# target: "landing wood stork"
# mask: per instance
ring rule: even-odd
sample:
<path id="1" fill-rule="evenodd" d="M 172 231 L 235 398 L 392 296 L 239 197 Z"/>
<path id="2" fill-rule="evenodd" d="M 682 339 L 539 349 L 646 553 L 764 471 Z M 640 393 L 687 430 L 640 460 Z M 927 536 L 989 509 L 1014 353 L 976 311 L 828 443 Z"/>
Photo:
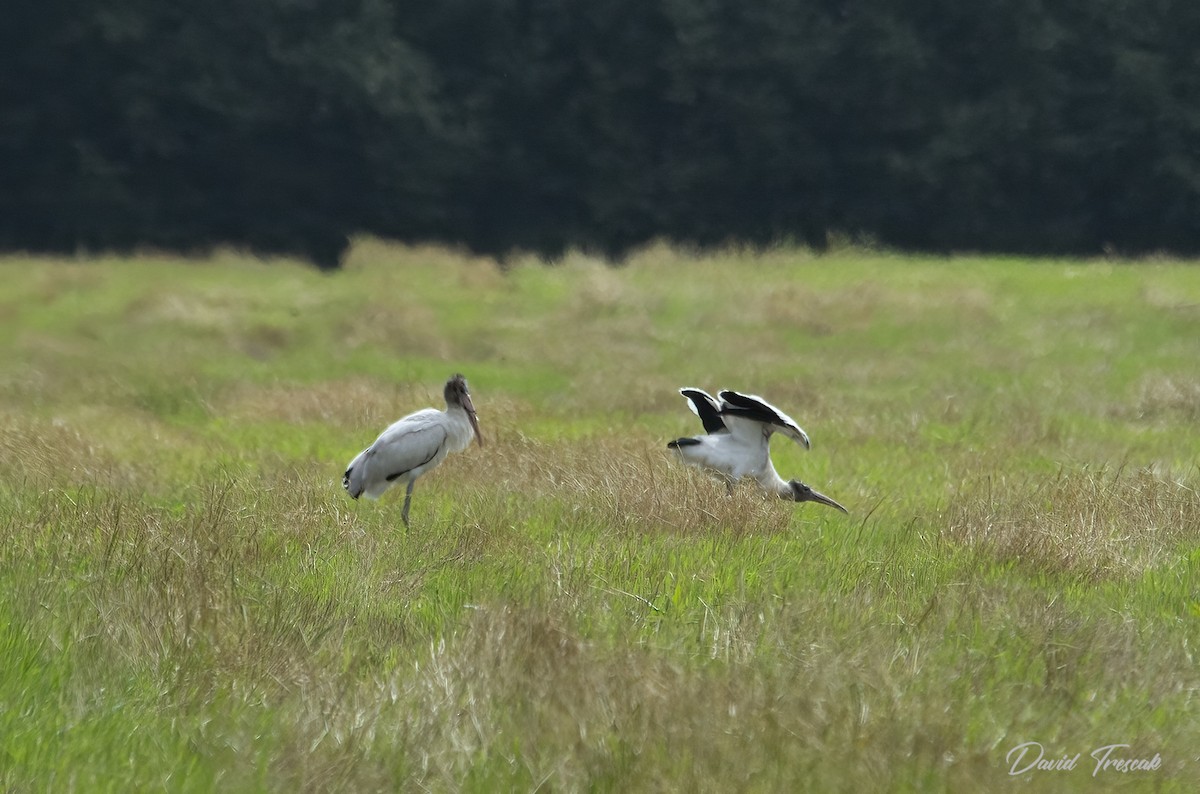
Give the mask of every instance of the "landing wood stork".
<path id="1" fill-rule="evenodd" d="M 472 435 L 483 445 L 475 409 L 464 378 L 460 373 L 447 380 L 444 389 L 446 410 L 426 408 L 407 415 L 389 426 L 374 442 L 351 461 L 344 474 L 343 485 L 352 498 L 358 499 L 362 495 L 375 500 L 394 484 L 403 483 L 408 485 L 401 516 L 407 527 L 409 510 L 415 480 L 442 462 L 449 453 L 462 451 L 469 446 Z"/>
<path id="2" fill-rule="evenodd" d="M 776 432 L 797 442 L 807 450 L 810 446 L 809 437 L 792 418 L 760 397 L 727 390 L 719 391 L 719 401 L 701 389 L 687 387 L 679 390 L 703 424 L 706 435 L 678 439 L 668 443 L 668 448 L 676 451 L 685 463 L 708 469 L 720 475 L 729 486 L 744 477 L 753 478 L 763 490 L 797 502 L 812 501 L 847 512 L 842 505 L 798 480 L 784 481 L 776 471 L 769 455 L 769 439 Z"/>

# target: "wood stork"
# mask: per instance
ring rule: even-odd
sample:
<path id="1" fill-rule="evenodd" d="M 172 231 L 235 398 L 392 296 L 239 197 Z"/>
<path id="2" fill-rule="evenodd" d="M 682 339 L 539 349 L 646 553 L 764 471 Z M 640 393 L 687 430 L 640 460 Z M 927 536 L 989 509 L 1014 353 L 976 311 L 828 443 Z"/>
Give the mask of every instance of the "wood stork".
<path id="1" fill-rule="evenodd" d="M 447 406 L 445 411 L 426 408 L 407 415 L 384 430 L 374 442 L 351 461 L 344 474 L 343 485 L 352 498 L 358 499 L 361 494 L 376 500 L 389 488 L 398 483 L 408 484 L 401 518 L 407 527 L 410 503 L 415 481 L 422 475 L 440 464 L 450 452 L 458 452 L 468 448 L 473 433 L 479 444 L 484 445 L 475 410 L 464 376 L 456 374 L 445 383 L 444 394 Z"/>
<path id="2" fill-rule="evenodd" d="M 792 439 L 807 449 L 811 446 L 808 436 L 793 419 L 760 397 L 727 390 L 719 391 L 719 402 L 703 390 L 691 387 L 679 389 L 694 413 L 698 415 L 706 431 L 705 435 L 674 440 L 668 443 L 668 448 L 675 450 L 686 463 L 708 469 L 720 475 L 729 486 L 744 477 L 751 477 L 766 491 L 796 502 L 812 501 L 847 512 L 842 505 L 798 480 L 785 481 L 777 473 L 770 458 L 769 441 L 772 434 L 779 433 Z"/>

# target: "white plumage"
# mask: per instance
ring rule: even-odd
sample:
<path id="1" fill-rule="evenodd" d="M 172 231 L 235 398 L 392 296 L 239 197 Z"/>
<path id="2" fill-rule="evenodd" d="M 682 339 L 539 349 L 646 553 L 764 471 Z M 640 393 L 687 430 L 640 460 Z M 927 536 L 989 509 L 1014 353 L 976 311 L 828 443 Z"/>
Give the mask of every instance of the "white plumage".
<path id="1" fill-rule="evenodd" d="M 842 505 L 797 480 L 784 481 L 777 473 L 770 458 L 769 441 L 772 434 L 779 433 L 799 443 L 807 450 L 810 446 L 809 436 L 792 418 L 760 397 L 727 390 L 719 392 L 719 401 L 701 389 L 687 387 L 680 390 L 692 409 L 700 418 L 706 431 L 705 435 L 674 440 L 668 443 L 668 447 L 676 451 L 685 462 L 717 473 L 730 485 L 745 477 L 753 478 L 763 490 L 797 502 L 813 501 L 847 512 Z"/>
<path id="2" fill-rule="evenodd" d="M 444 390 L 447 407 L 444 411 L 431 408 L 419 410 L 398 420 L 381 433 L 377 439 L 350 462 L 343 477 L 343 486 L 355 500 L 362 495 L 375 500 L 395 484 L 407 485 L 402 518 L 407 526 L 410 502 L 415 480 L 441 463 L 449 453 L 462 451 L 468 447 L 473 435 L 483 444 L 474 406 L 464 377 L 456 374 L 447 381 Z"/>

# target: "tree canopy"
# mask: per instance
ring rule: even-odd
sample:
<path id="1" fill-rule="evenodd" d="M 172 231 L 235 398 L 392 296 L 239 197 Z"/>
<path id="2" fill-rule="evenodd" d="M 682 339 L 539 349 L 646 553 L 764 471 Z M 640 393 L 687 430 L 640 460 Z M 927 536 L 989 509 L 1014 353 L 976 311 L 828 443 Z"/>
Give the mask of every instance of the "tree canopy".
<path id="1" fill-rule="evenodd" d="M 11 250 L 127 249 L 141 244 L 188 252 L 220 243 L 304 256 L 332 268 L 351 235 L 365 233 L 408 241 L 444 241 L 495 254 L 521 248 L 551 255 L 573 246 L 615 255 L 655 237 L 691 244 L 796 240 L 821 248 L 833 234 L 906 249 L 1064 253 L 1200 252 L 1200 6 L 1178 0 L 954 0 L 757 0 L 439 0 L 215 0 L 191 6 L 147 0 L 45 0 L 17 3 L 0 37 L 7 65 L 0 80 L 0 248 Z"/>

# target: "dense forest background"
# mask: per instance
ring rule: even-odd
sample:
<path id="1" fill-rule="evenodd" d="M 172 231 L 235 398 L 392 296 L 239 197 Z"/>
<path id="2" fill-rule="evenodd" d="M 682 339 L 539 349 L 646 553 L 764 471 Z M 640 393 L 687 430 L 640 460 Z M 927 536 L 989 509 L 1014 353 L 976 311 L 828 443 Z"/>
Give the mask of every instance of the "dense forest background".
<path id="1" fill-rule="evenodd" d="M 297 253 L 332 268 L 353 234 L 458 244 L 492 254 L 521 248 L 551 255 L 573 246 L 614 255 L 655 237 L 687 244 L 802 242 L 819 248 L 834 236 L 906 249 L 1044 253 L 1197 253 L 1200 242 L 1200 4 L 1183 0 L 594 0 L 214 0 L 188 4 L 146 0 L 21 0 L 7 8 L 0 44 L 0 250 L 121 250 L 144 245 L 188 252 L 227 243 L 266 253 Z"/>

